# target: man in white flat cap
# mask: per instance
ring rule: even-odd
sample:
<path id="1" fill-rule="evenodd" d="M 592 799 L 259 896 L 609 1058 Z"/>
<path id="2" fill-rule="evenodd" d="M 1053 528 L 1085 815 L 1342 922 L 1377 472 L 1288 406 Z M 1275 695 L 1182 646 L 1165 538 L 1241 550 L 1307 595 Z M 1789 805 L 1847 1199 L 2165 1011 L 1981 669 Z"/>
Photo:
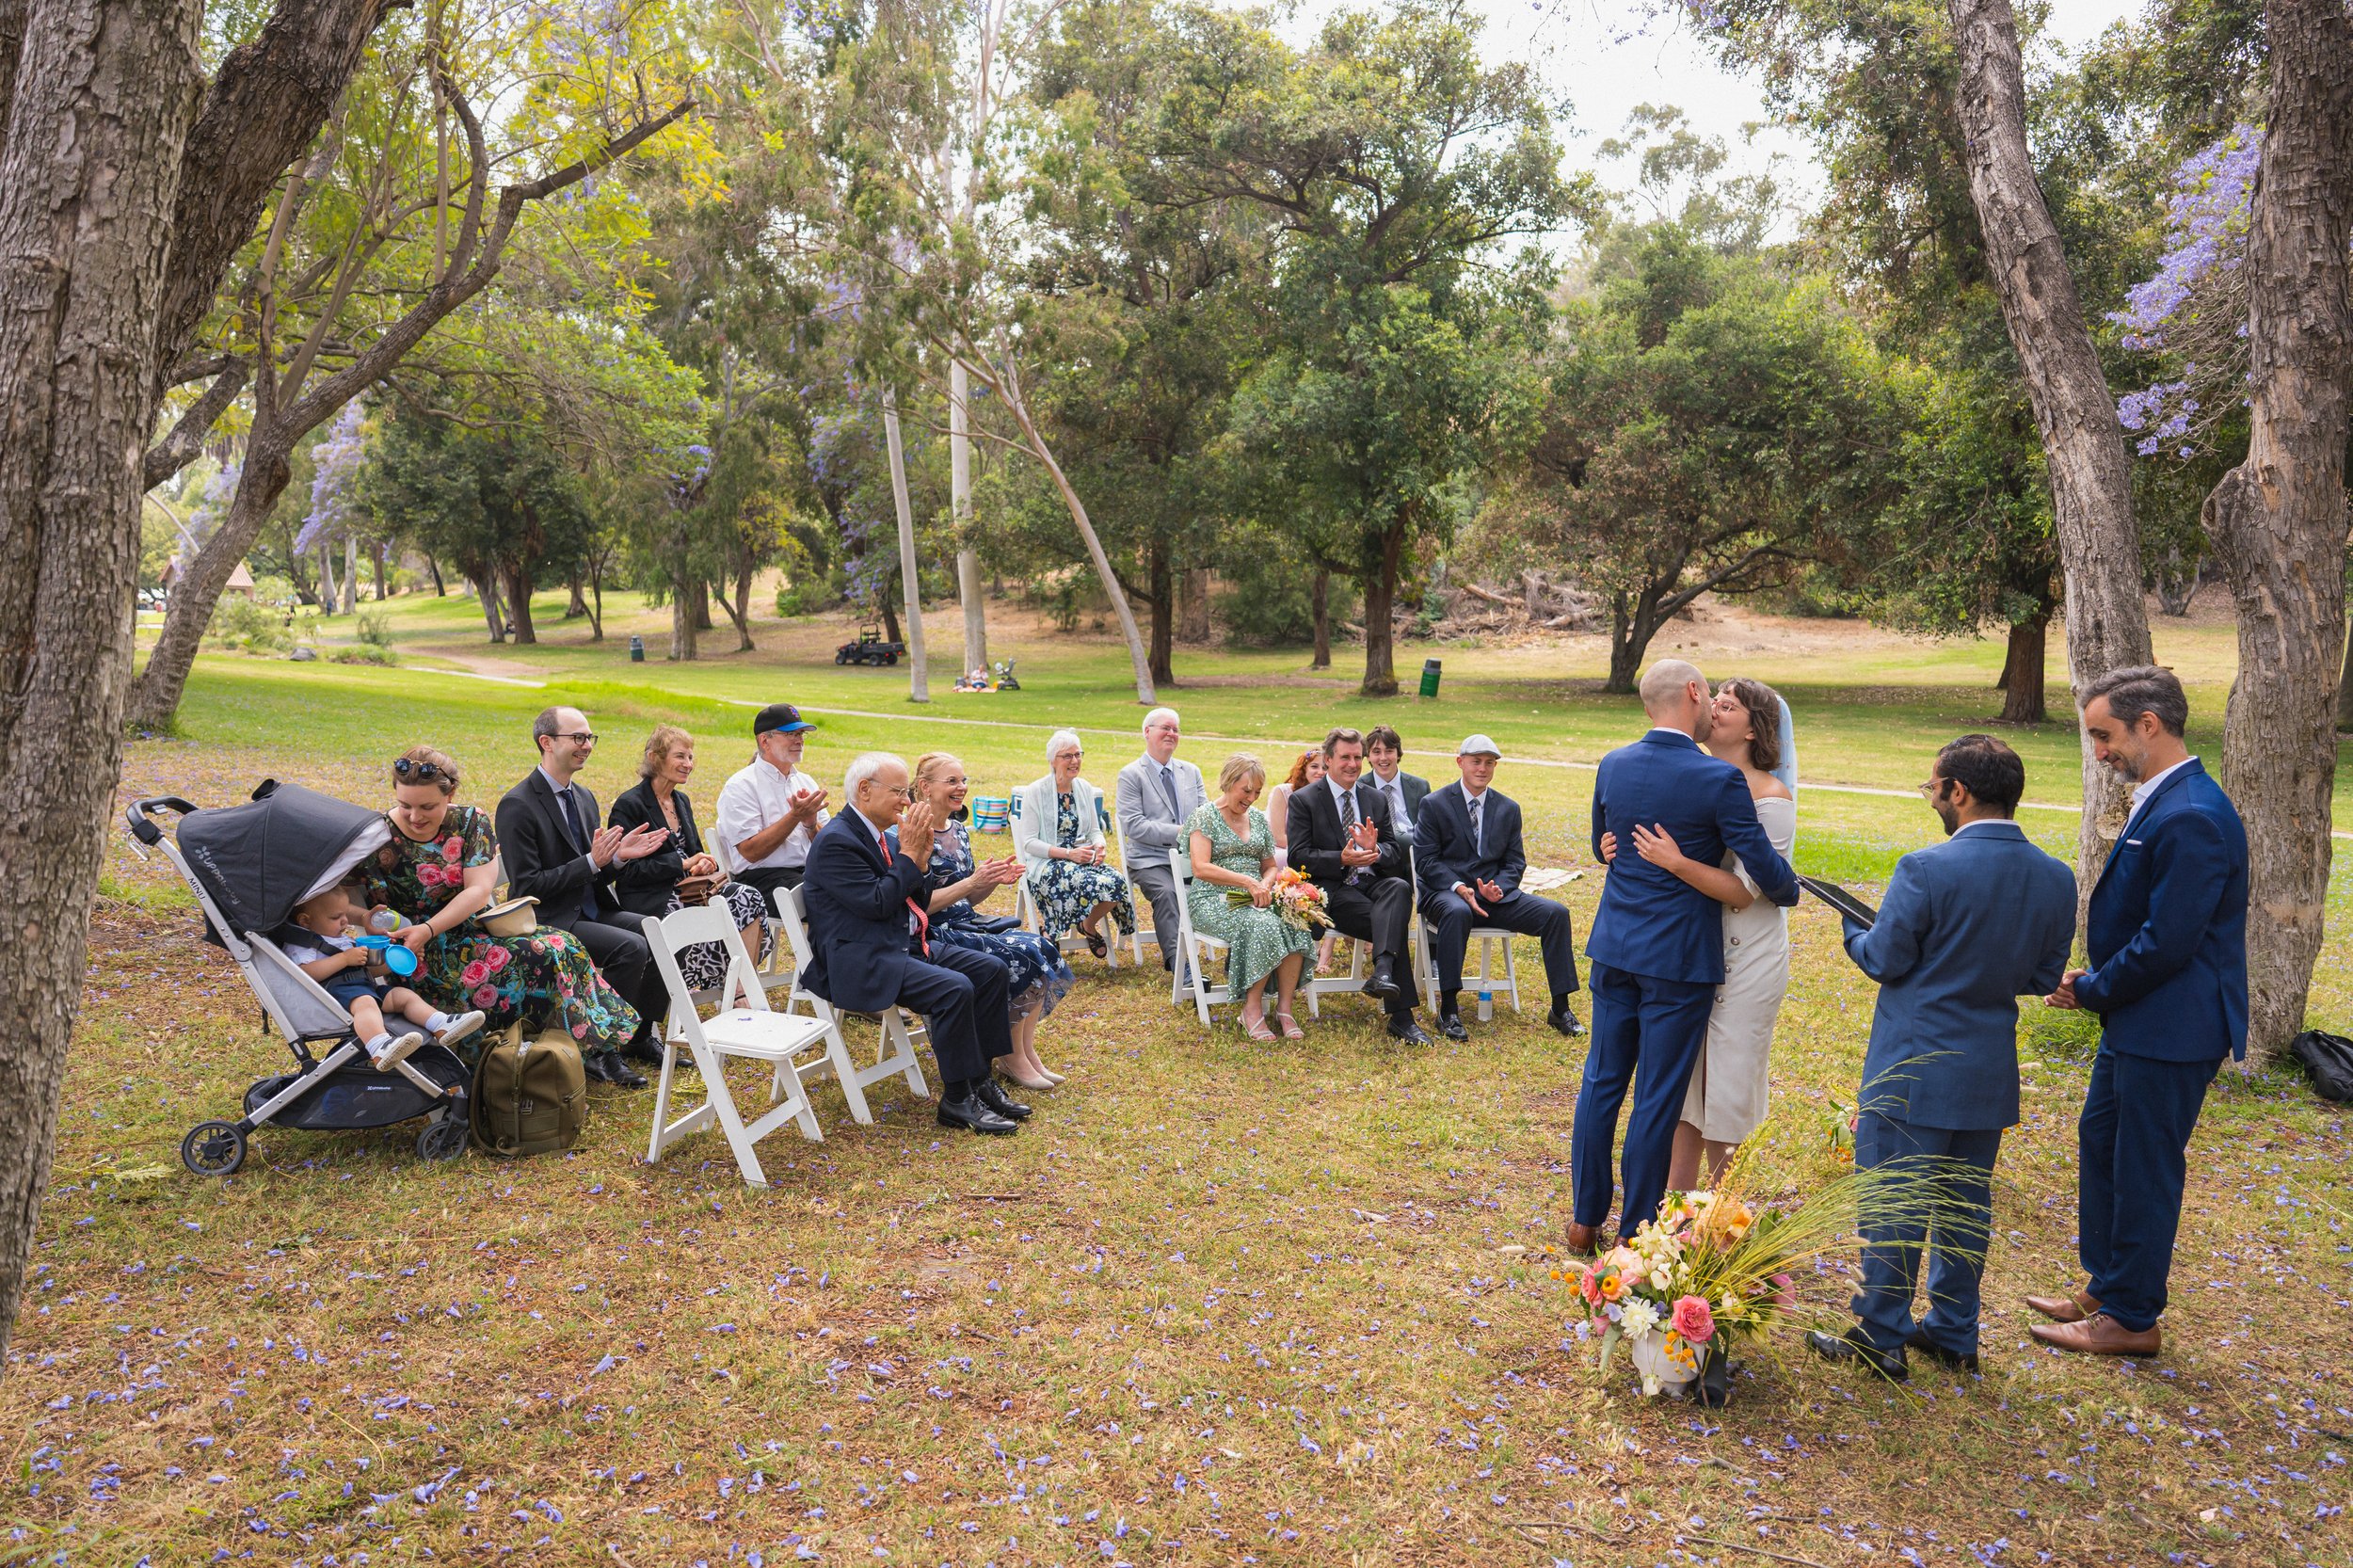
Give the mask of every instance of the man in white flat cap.
<path id="1" fill-rule="evenodd" d="M 1564 1036 L 1583 1032 L 1569 1001 L 1578 987 L 1570 915 L 1557 901 L 1522 892 L 1517 884 L 1526 868 L 1520 807 L 1493 788 L 1500 750 L 1486 734 L 1471 734 L 1460 744 L 1456 759 L 1461 779 L 1430 792 L 1416 817 L 1416 848 L 1421 915 L 1436 931 L 1431 948 L 1437 973 L 1438 1029 L 1451 1040 L 1468 1037 L 1458 1009 L 1468 935 L 1474 927 L 1495 928 L 1534 936 L 1540 943 L 1551 1002 L 1546 1022 Z"/>

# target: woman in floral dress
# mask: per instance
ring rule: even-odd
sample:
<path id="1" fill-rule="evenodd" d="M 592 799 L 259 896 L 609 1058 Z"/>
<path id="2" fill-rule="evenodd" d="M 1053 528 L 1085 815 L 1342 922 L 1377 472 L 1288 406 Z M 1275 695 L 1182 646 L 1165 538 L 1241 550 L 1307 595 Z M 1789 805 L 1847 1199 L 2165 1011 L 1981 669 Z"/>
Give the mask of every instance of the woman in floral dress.
<path id="1" fill-rule="evenodd" d="M 1278 984 L 1275 1016 L 1286 1039 L 1305 1037 L 1290 1011 L 1304 964 L 1315 949 L 1315 936 L 1288 923 L 1272 908 L 1273 885 L 1283 870 L 1275 858 L 1269 819 L 1254 806 L 1266 776 L 1256 757 L 1238 753 L 1221 769 L 1218 797 L 1198 809 L 1188 823 L 1193 878 L 1187 893 L 1189 917 L 1194 931 L 1228 943 L 1227 982 L 1230 993 L 1245 997 L 1239 1017 L 1252 1039 L 1272 1040 L 1277 1036 L 1267 1025 L 1264 991 L 1271 976 Z M 1236 905 L 1225 895 L 1229 888 L 1248 892 L 1250 906 Z"/>
<path id="2" fill-rule="evenodd" d="M 1042 936 L 1023 931 L 1012 918 L 984 916 L 977 908 L 999 888 L 1016 882 L 1022 873 L 1018 857 L 976 864 L 966 830 L 953 821 L 969 792 L 966 772 L 959 760 L 942 752 L 919 757 L 912 778 L 918 800 L 930 803 L 938 826 L 927 870 L 931 939 L 984 952 L 1007 964 L 1013 1053 L 997 1066 L 1016 1082 L 1031 1089 L 1050 1088 L 1064 1079 L 1043 1064 L 1034 1044 L 1038 1023 L 1069 989 L 1074 978 L 1056 943 Z M 888 835 L 896 850 L 897 828 Z"/>
<path id="3" fill-rule="evenodd" d="M 1101 792 L 1080 776 L 1084 748 L 1076 732 L 1064 728 L 1048 740 L 1049 774 L 1016 792 L 1016 846 L 1027 868 L 1029 891 L 1037 907 L 1044 936 L 1058 944 L 1064 934 L 1077 930 L 1096 958 L 1107 957 L 1109 942 L 1100 921 L 1109 915 L 1122 936 L 1134 933 L 1136 922 L 1132 893 L 1125 877 L 1109 863 L 1103 825 L 1104 814 Z"/>
<path id="4" fill-rule="evenodd" d="M 452 803 L 460 777 L 451 759 L 433 747 L 412 747 L 393 763 L 394 805 L 387 814 L 392 832 L 391 842 L 363 869 L 369 903 L 394 910 L 410 922 L 392 935 L 417 953 L 421 965 L 410 984 L 438 1007 L 482 1010 L 494 1032 L 520 1020 L 529 1031 L 562 1026 L 586 1052 L 618 1050 L 637 1030 L 637 1013 L 601 978 L 584 945 L 569 932 L 544 928 L 523 936 L 495 938 L 473 922 L 473 916 L 492 902 L 496 843 L 489 812 Z"/>

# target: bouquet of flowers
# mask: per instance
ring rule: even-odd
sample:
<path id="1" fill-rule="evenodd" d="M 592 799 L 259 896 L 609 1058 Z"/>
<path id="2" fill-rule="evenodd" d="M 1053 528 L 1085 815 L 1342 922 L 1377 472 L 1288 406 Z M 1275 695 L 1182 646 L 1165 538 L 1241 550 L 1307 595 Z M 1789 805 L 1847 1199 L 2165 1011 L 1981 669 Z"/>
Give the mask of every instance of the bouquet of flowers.
<path id="1" fill-rule="evenodd" d="M 1288 926 L 1311 936 L 1331 924 L 1325 893 L 1299 870 L 1287 868 L 1276 874 L 1269 906 Z M 1256 905 L 1252 890 L 1228 887 L 1225 892 L 1228 904 L 1242 908 Z"/>

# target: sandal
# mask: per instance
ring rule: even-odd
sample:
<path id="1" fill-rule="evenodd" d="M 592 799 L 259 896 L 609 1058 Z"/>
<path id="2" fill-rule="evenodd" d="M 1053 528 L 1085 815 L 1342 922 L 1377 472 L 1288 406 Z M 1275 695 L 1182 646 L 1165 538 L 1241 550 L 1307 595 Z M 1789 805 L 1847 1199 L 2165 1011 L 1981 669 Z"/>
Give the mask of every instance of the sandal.
<path id="1" fill-rule="evenodd" d="M 1091 953 L 1099 960 L 1107 958 L 1108 947 L 1107 941 L 1098 929 L 1080 928 L 1080 933 Z"/>
<path id="2" fill-rule="evenodd" d="M 1260 1041 L 1274 1041 L 1280 1037 L 1268 1027 L 1264 1014 L 1254 1019 L 1245 1011 L 1240 1015 L 1240 1019 L 1251 1039 Z"/>
<path id="3" fill-rule="evenodd" d="M 1289 1012 L 1278 1012 L 1273 1016 L 1280 1023 L 1283 1039 L 1305 1039 L 1305 1032 Z"/>

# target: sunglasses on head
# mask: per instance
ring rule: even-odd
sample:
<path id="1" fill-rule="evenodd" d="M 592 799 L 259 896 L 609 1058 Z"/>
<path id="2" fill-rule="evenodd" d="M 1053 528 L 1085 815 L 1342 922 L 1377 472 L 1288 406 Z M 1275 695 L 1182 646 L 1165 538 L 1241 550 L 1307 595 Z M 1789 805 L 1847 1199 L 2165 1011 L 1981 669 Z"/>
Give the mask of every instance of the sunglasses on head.
<path id="1" fill-rule="evenodd" d="M 397 779 L 404 781 L 417 781 L 430 783 L 444 781 L 454 785 L 458 781 L 456 772 L 429 760 L 418 760 L 404 757 L 396 760 L 392 766 Z"/>

